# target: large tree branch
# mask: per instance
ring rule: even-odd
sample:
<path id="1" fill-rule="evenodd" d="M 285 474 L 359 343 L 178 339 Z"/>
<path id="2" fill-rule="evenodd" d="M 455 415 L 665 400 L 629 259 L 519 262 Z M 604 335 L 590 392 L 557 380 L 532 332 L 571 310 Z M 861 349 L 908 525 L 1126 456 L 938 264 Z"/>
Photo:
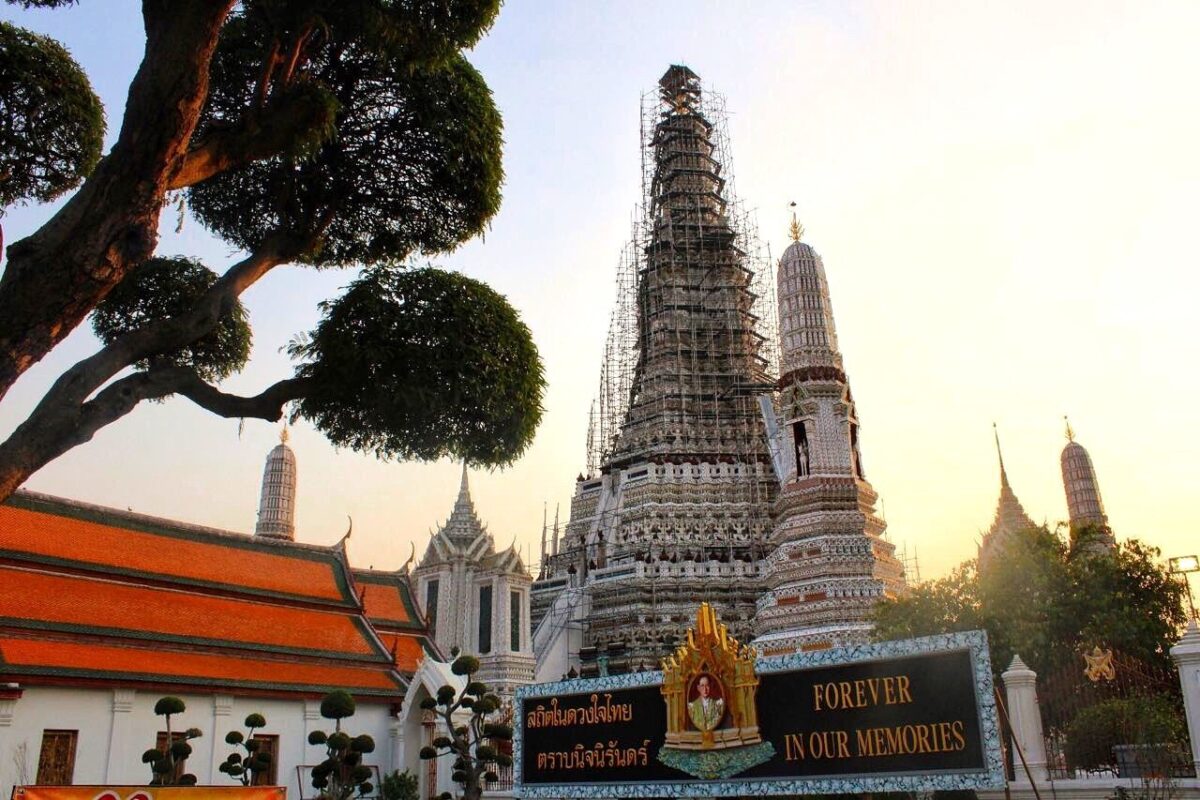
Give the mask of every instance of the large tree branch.
<path id="1" fill-rule="evenodd" d="M 0 281 L 0 399 L 22 373 L 66 337 L 129 270 L 152 253 L 157 241 L 157 223 L 165 193 L 187 150 L 208 90 L 209 65 L 222 26 L 235 0 L 144 0 L 143 14 L 147 39 L 143 60 L 130 86 L 122 127 L 115 145 L 75 195 L 40 230 L 9 247 L 7 267 Z"/>
<path id="2" fill-rule="evenodd" d="M 304 397 L 313 385 L 310 378 L 292 378 L 279 381 L 256 396 L 246 397 L 225 393 L 204 381 L 192 370 L 186 370 L 187 375 L 182 375 L 177 379 L 174 392 L 189 399 L 201 407 L 213 413 L 226 418 L 254 418 L 274 422 L 282 418 L 284 405 L 288 402 Z"/>
<path id="3" fill-rule="evenodd" d="M 231 310 L 241 293 L 274 267 L 294 257 L 297 248 L 287 246 L 289 241 L 281 235 L 270 240 L 255 253 L 230 268 L 201 298 L 192 309 L 181 315 L 152 323 L 120 337 L 91 356 L 78 362 L 57 379 L 39 405 L 79 405 L 122 370 L 142 360 L 173 351 L 198 339 L 214 329 L 223 315 Z"/>
<path id="4" fill-rule="evenodd" d="M 7 498 L 32 473 L 69 450 L 90 440 L 99 429 L 126 415 L 142 400 L 166 396 L 171 390 L 164 382 L 165 376 L 143 372 L 134 374 L 113 383 L 85 405 L 45 407 L 41 406 L 0 445 L 0 499 Z"/>
<path id="5" fill-rule="evenodd" d="M 205 391 L 199 378 L 187 368 L 159 367 L 121 379 L 105 387 L 121 370 L 140 361 L 177 350 L 213 330 L 223 315 L 229 311 L 241 293 L 274 267 L 294 257 L 311 239 L 300 243 L 283 235 L 271 236 L 259 251 L 230 268 L 186 314 L 154 322 L 121 337 L 77 363 L 59 377 L 22 425 L 0 447 L 0 502 L 38 469 L 68 450 L 91 439 L 95 431 L 128 413 L 140 400 L 182 392 L 202 406 L 210 402 L 214 407 L 233 408 L 233 401 L 211 386 Z M 287 390 L 296 391 L 296 385 L 284 382 L 261 395 L 257 407 L 247 399 L 243 407 L 263 409 Z M 263 416 L 247 412 L 243 416 Z"/>
<path id="6" fill-rule="evenodd" d="M 179 169 L 171 178 L 168 189 L 178 189 L 192 186 L 210 177 L 275 155 L 293 150 L 298 142 L 332 125 L 335 109 L 312 94 L 301 94 L 263 109 L 248 110 L 245 117 L 238 123 L 206 133 L 184 157 Z"/>
<path id="7" fill-rule="evenodd" d="M 286 402 L 303 397 L 311 387 L 310 379 L 296 378 L 281 380 L 254 397 L 243 397 L 225 393 L 207 383 L 191 368 L 174 366 L 154 366 L 150 370 L 129 375 L 110 384 L 85 403 L 74 405 L 39 406 L 38 410 L 0 446 L 0 499 L 6 498 L 34 472 L 71 449 L 90 440 L 97 431 L 128 414 L 142 401 L 180 394 L 206 409 L 224 417 L 258 418 L 270 421 L 279 420 Z"/>

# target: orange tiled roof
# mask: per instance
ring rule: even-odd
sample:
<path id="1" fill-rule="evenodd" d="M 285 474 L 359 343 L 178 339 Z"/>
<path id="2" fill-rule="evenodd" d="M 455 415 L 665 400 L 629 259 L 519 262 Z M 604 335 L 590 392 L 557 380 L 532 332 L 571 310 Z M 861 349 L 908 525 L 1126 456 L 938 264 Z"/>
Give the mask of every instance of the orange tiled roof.
<path id="1" fill-rule="evenodd" d="M 413 605 L 407 575 L 402 572 L 385 572 L 355 569 L 353 573 L 368 617 L 375 623 L 414 627 L 424 627 L 419 614 Z"/>
<path id="2" fill-rule="evenodd" d="M 45 573 L 0 565 L 0 622 L 18 621 L 56 628 L 62 626 L 143 637 L 154 636 L 248 645 L 257 649 L 273 648 L 366 655 L 378 653 L 353 616 L 341 611 L 325 611 L 99 580 L 89 577 Z"/>
<path id="3" fill-rule="evenodd" d="M 368 618 L 379 634 L 389 652 L 395 652 L 395 662 L 397 669 L 404 673 L 413 673 L 424 652 L 438 652 L 429 638 L 427 627 L 412 599 L 410 582 L 407 573 L 366 570 L 354 570 L 353 574 Z"/>
<path id="4" fill-rule="evenodd" d="M 225 533 L 82 504 L 64 502 L 31 493 L 18 493 L 0 506 L 0 556 L 65 562 L 70 565 L 147 575 L 169 575 L 176 579 L 253 591 L 339 602 L 351 600 L 346 587 L 339 584 L 335 557 L 326 548 L 288 547 L 242 535 Z"/>
<path id="5" fill-rule="evenodd" d="M 405 634 L 381 633 L 380 637 L 387 649 L 395 654 L 394 661 L 396 668 L 403 673 L 410 675 L 416 671 L 418 663 L 425 655 L 424 638 Z"/>
<path id="6" fill-rule="evenodd" d="M 351 665 L 317 661 L 312 663 L 282 662 L 253 656 L 169 651 L 151 647 L 131 647 L 70 641 L 27 639 L 0 635 L 0 666 L 6 674 L 90 678 L 98 677 L 123 678 L 156 683 L 179 683 L 276 689 L 281 687 L 320 692 L 336 687 L 363 694 L 382 694 L 396 696 L 402 693 L 396 681 L 376 665 Z"/>
<path id="7" fill-rule="evenodd" d="M 362 571 L 365 609 L 353 592 L 354 581 L 340 549 L 276 541 L 272 542 L 20 492 L 0 506 L 0 675 L 31 682 L 87 680 L 122 684 L 221 687 L 231 691 L 322 692 L 334 687 L 398 699 L 405 693 L 403 674 L 413 672 L 428 645 L 426 628 L 414 610 L 404 574 Z M 368 619 L 379 614 L 379 630 Z"/>

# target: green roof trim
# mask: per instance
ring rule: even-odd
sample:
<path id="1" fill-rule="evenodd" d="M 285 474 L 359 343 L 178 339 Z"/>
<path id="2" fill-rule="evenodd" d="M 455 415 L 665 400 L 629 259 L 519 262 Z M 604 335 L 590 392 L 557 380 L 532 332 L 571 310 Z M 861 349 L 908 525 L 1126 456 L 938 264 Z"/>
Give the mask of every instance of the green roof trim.
<path id="1" fill-rule="evenodd" d="M 119 672 L 73 668 L 20 666 L 16 669 L 7 669 L 2 672 L 9 675 L 96 679 L 122 681 L 134 681 L 157 684 L 188 685 L 212 687 L 227 687 L 313 693 L 326 693 L 334 688 L 347 688 L 356 696 L 368 696 L 392 698 L 402 698 L 406 693 L 407 685 L 399 671 L 391 670 L 392 678 L 396 683 L 398 692 L 394 693 L 385 690 L 366 687 L 332 687 L 327 685 L 293 684 L 266 681 L 226 680 L 185 676 L 169 676 L 152 673 L 130 672 Z"/>

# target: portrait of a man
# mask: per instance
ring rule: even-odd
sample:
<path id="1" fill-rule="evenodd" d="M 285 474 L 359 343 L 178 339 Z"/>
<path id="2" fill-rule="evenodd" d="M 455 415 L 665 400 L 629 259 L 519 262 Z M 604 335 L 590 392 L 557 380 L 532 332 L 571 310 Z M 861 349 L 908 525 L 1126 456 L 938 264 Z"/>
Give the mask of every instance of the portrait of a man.
<path id="1" fill-rule="evenodd" d="M 689 719 L 696 729 L 703 732 L 711 732 L 719 726 L 725 714 L 725 704 L 720 683 L 713 676 L 706 674 L 701 674 L 694 683 L 694 699 L 687 704 Z"/>

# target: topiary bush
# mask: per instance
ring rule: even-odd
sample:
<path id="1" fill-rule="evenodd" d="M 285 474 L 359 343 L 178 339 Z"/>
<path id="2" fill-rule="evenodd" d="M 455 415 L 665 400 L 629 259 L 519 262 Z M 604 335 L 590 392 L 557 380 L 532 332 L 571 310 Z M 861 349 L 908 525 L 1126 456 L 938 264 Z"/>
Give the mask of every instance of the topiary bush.
<path id="1" fill-rule="evenodd" d="M 266 718 L 257 712 L 246 716 L 244 723 L 248 731 L 244 734 L 237 730 L 228 732 L 225 738 L 226 743 L 240 747 L 245 753 L 234 751 L 218 767 L 219 771 L 238 781 L 244 786 L 253 785 L 260 773 L 270 769 L 271 755 L 261 750 L 261 742 L 254 739 L 254 730 L 266 727 Z"/>
<path id="2" fill-rule="evenodd" d="M 436 711 L 450 735 L 440 735 L 434 739 L 432 745 L 421 748 L 419 757 L 426 760 L 446 756 L 454 757 L 452 780 L 462 786 L 462 800 L 480 800 L 486 784 L 499 781 L 498 767 L 511 767 L 513 762 L 508 752 L 513 733 L 512 726 L 505 720 L 488 718 L 501 710 L 501 699 L 482 682 L 473 678 L 481 666 L 477 657 L 469 655 L 459 655 L 457 649 L 451 652 L 455 659 L 451 665 L 451 672 L 468 680 L 461 694 L 449 685 L 440 687 L 435 696 L 424 698 L 419 705 L 423 709 Z M 470 711 L 471 715 L 466 725 L 454 725 L 454 714 L 463 709 Z M 450 793 L 443 793 L 437 800 L 452 800 Z"/>
<path id="3" fill-rule="evenodd" d="M 197 728 L 189 728 L 179 734 L 172 731 L 171 717 L 182 713 L 187 709 L 183 699 L 173 696 L 159 698 L 154 707 L 155 714 L 165 717 L 166 737 L 163 748 L 154 748 L 144 751 L 141 760 L 151 768 L 151 786 L 188 786 L 196 784 L 197 779 L 194 774 L 183 772 L 183 765 L 192 752 L 190 740 L 202 737 L 202 732 Z"/>
<path id="4" fill-rule="evenodd" d="M 368 735 L 352 736 L 341 730 L 342 720 L 355 714 L 355 701 L 348 692 L 337 690 L 326 695 L 321 701 L 321 713 L 323 718 L 335 720 L 335 730 L 331 735 L 319 730 L 311 732 L 308 739 L 309 745 L 326 747 L 325 759 L 312 770 L 311 785 L 327 800 L 348 800 L 356 795 L 361 798 L 373 792 L 375 788 L 370 781 L 373 771 L 362 763 L 363 757 L 375 750 L 375 741 Z"/>

